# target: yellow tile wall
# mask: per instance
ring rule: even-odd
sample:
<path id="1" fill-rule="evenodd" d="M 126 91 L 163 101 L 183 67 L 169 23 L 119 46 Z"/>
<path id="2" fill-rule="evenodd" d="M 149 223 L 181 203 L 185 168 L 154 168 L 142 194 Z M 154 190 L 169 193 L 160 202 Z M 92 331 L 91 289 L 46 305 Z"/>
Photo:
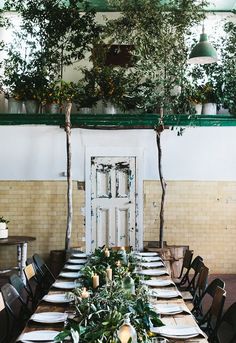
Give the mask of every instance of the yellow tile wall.
<path id="1" fill-rule="evenodd" d="M 164 239 L 169 244 L 177 244 L 189 245 L 194 251 L 196 255 L 200 255 L 204 258 L 206 266 L 209 266 L 211 273 L 236 273 L 236 250 L 235 246 L 236 240 L 236 182 L 228 182 L 168 181 L 165 212 L 165 224 Z M 160 199 L 161 189 L 158 181 L 144 181 L 144 240 L 158 240 L 159 234 L 159 219 Z"/>
<path id="2" fill-rule="evenodd" d="M 198 254 L 202 255 L 212 274 L 214 272 L 236 273 L 236 251 L 235 247 L 236 237 L 236 182 L 208 182 L 186 181 L 168 181 L 166 202 L 164 239 L 170 244 L 177 244 L 189 245 Z M 64 245 L 66 224 L 66 182 L 62 181 L 0 181 L 0 213 L 10 220 L 9 227 L 9 235 L 28 235 L 37 237 L 36 241 L 29 243 L 28 256 L 36 252 L 47 258 L 50 250 L 63 249 Z M 160 186 L 158 181 L 144 181 L 144 240 L 158 240 L 159 232 Z M 85 234 L 84 217 L 81 211 L 85 205 L 85 191 L 77 189 L 77 182 L 73 183 L 73 197 L 74 211 L 73 222 L 72 245 L 85 247 Z M 0 268 L 10 265 L 16 261 L 16 247 L 0 247 Z"/>
<path id="3" fill-rule="evenodd" d="M 66 182 L 62 181 L 0 181 L 0 216 L 2 215 L 10 220 L 9 226 L 9 235 L 13 235 L 36 236 L 36 241 L 28 243 L 28 256 L 30 256 L 35 252 L 40 253 L 44 258 L 48 258 L 50 250 L 60 249 L 64 249 L 66 222 L 66 191 L 67 187 Z M 85 242 L 84 223 L 84 218 L 80 210 L 84 205 L 84 191 L 78 190 L 76 181 L 73 186 L 73 203 L 74 205 L 72 241 L 72 246 L 84 246 Z M 0 269 L 13 264 L 16 260 L 16 246 L 0 246 Z"/>

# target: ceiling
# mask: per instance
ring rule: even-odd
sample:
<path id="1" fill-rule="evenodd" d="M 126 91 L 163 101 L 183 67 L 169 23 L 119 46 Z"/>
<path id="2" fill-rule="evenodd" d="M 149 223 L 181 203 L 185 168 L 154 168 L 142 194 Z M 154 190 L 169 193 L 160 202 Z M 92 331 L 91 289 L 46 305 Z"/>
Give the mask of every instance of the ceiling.
<path id="1" fill-rule="evenodd" d="M 234 8 L 236 11 L 236 0 L 214 0 L 210 1 L 210 0 L 208 1 L 212 4 L 206 8 L 207 11 L 222 12 L 229 12 L 233 10 Z M 101 12 L 108 12 L 113 11 L 115 10 L 110 7 L 109 8 L 108 1 L 106 0 L 88 0 L 96 10 L 96 11 Z M 3 6 L 4 0 L 0 0 L 0 8 L 4 7 Z M 165 1 L 167 0 L 163 0 Z"/>

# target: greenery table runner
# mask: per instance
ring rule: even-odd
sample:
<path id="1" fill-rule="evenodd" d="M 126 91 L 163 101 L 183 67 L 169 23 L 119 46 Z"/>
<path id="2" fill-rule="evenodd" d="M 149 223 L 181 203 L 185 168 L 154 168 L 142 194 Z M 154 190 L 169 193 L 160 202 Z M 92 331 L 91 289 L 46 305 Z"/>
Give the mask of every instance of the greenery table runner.
<path id="1" fill-rule="evenodd" d="M 151 342 L 153 334 L 150 330 L 152 326 L 161 326 L 163 325 L 156 311 L 149 302 L 148 288 L 140 281 L 147 277 L 138 275 L 136 272 L 140 265 L 138 260 L 133 252 L 127 252 L 123 249 L 116 251 L 104 248 L 98 249 L 90 256 L 86 265 L 82 270 L 82 275 L 76 284 L 79 286 L 69 293 L 75 315 L 74 319 L 68 319 L 64 330 L 57 336 L 56 341 L 60 341 L 68 337 L 72 337 L 73 342 L 79 342 L 83 343 L 94 342 L 103 343 L 107 342 L 111 343 L 126 342 Z M 130 327 L 135 332 L 136 338 L 125 340 L 120 339 L 121 328 L 127 324 L 127 317 L 130 321 Z"/>

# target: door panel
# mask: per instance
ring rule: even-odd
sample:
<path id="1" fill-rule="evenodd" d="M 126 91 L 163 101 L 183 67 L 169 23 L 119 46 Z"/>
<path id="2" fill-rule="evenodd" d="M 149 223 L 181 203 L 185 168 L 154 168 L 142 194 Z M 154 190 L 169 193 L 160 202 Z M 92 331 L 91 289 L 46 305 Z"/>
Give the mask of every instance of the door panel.
<path id="1" fill-rule="evenodd" d="M 91 183 L 92 187 L 91 192 L 91 204 L 92 226 L 92 250 L 102 245 L 113 246 L 135 245 L 135 190 L 136 176 L 135 178 L 136 164 L 135 157 L 92 157 L 91 162 Z"/>

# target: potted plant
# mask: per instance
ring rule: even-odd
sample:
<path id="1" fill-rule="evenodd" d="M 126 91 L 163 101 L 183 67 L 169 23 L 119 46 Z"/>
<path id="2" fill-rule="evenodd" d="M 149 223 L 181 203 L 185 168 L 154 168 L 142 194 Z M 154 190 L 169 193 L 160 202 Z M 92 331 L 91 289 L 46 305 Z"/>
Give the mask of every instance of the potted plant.
<path id="1" fill-rule="evenodd" d="M 8 233 L 7 224 L 10 222 L 2 216 L 0 216 L 0 239 L 3 239 L 8 237 Z"/>
<path id="2" fill-rule="evenodd" d="M 202 113 L 206 115 L 216 115 L 217 111 L 217 105 L 218 101 L 217 92 L 215 87 L 212 83 L 208 82 L 204 85 L 203 86 L 202 90 L 203 96 L 203 108 Z"/>
<path id="3" fill-rule="evenodd" d="M 205 99 L 204 96 L 203 90 L 203 86 L 201 85 L 198 85 L 190 87 L 190 93 L 189 95 L 191 103 L 192 103 L 195 110 L 195 114 L 197 115 L 201 115 L 202 113 L 203 107 L 203 103 Z"/>
<path id="4" fill-rule="evenodd" d="M 47 87 L 43 90 L 42 99 L 42 104 L 46 113 L 58 113 L 60 112 L 61 98 L 61 90 L 60 86 L 58 82 L 52 82 L 54 83 L 49 83 Z"/>
<path id="5" fill-rule="evenodd" d="M 222 95 L 222 103 L 225 109 L 226 107 L 232 115 L 236 115 L 236 91 L 235 93 L 236 85 L 236 70 L 235 66 L 236 52 L 236 24 L 232 22 L 227 22 L 224 27 L 224 30 L 226 34 L 222 41 L 222 65 L 223 73 L 222 71 L 223 79 L 222 86 L 223 90 Z"/>

